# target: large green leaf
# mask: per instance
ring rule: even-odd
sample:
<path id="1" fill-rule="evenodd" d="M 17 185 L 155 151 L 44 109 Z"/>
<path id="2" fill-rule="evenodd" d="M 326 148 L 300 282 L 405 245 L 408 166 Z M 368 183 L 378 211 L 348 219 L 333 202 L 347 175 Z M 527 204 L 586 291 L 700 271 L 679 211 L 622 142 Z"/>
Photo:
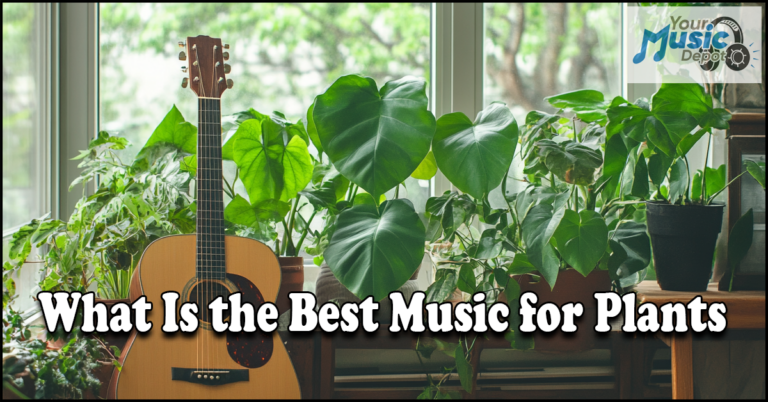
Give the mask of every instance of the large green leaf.
<path id="1" fill-rule="evenodd" d="M 42 222 L 34 218 L 32 221 L 24 225 L 15 232 L 13 234 L 9 244 L 8 258 L 15 260 L 20 264 L 23 263 L 31 252 L 31 237 L 35 234 L 41 223 Z"/>
<path id="2" fill-rule="evenodd" d="M 459 277 L 457 283 L 457 288 L 462 291 L 470 294 L 474 294 L 476 290 L 477 284 L 474 269 L 478 265 L 475 263 L 467 263 L 462 265 L 459 271 Z"/>
<path id="3" fill-rule="evenodd" d="M 512 262 L 508 268 L 508 274 L 517 274 L 515 275 L 530 273 L 535 271 L 536 269 L 529 261 L 527 255 L 523 253 L 516 253 Z"/>
<path id="4" fill-rule="evenodd" d="M 725 163 L 717 169 L 706 167 L 706 176 L 705 181 L 706 189 L 706 193 L 707 199 L 723 189 L 725 187 L 727 180 L 727 175 Z"/>
<path id="5" fill-rule="evenodd" d="M 158 144 L 168 144 L 184 152 L 191 154 L 195 154 L 197 145 L 197 128 L 193 125 L 185 120 L 174 104 L 171 109 L 166 115 L 163 120 L 156 128 L 139 153 L 136 158 L 138 160 L 143 158 L 146 154 L 148 149 Z"/>
<path id="6" fill-rule="evenodd" d="M 761 186 L 765 191 L 765 162 L 756 162 L 752 160 L 746 160 L 744 163 L 747 170 L 750 174 Z"/>
<path id="7" fill-rule="evenodd" d="M 649 178 L 648 168 L 644 157 L 640 151 L 639 146 L 630 150 L 626 165 L 622 174 L 620 192 L 622 196 L 632 195 L 638 197 L 647 198 L 649 191 L 648 176 Z"/>
<path id="8" fill-rule="evenodd" d="M 435 118 L 429 110 L 424 80 L 410 77 L 388 82 L 379 91 L 373 79 L 356 75 L 347 75 L 336 80 L 326 92 L 315 99 L 313 118 L 318 136 L 327 155 L 341 173 L 376 198 L 408 178 L 428 153 L 435 130 Z"/>
<path id="9" fill-rule="evenodd" d="M 256 227 L 262 224 L 275 221 L 279 221 L 284 218 L 290 209 L 290 204 L 278 200 L 270 199 L 264 200 L 252 205 L 245 199 L 237 194 L 234 199 L 225 207 L 224 216 L 225 220 L 237 224 Z"/>
<path id="10" fill-rule="evenodd" d="M 505 104 L 493 103 L 478 114 L 476 121 L 472 123 L 467 116 L 460 112 L 443 115 L 437 122 L 437 126 L 432 147 L 437 164 L 441 171 L 457 188 L 479 199 L 500 185 L 512 161 L 518 139 L 518 126 L 513 116 Z"/>
<path id="11" fill-rule="evenodd" d="M 337 228 L 324 255 L 325 259 L 335 276 L 346 288 L 362 299 L 372 295 L 376 301 L 381 300 L 404 284 L 413 274 L 421 262 L 424 252 L 425 228 L 410 202 L 402 198 L 383 202 L 378 210 L 374 205 L 362 204 L 343 211 L 338 217 Z"/>
<path id="12" fill-rule="evenodd" d="M 500 254 L 502 247 L 502 239 L 498 230 L 494 228 L 486 229 L 482 234 L 478 244 L 477 250 L 475 254 L 475 258 L 482 259 L 491 259 L 496 257 Z"/>
<path id="13" fill-rule="evenodd" d="M 234 146 L 235 161 L 241 173 L 241 179 L 248 193 L 251 204 L 267 199 L 278 199 L 284 201 L 291 199 L 309 183 L 312 177 L 313 167 L 306 143 L 299 136 L 295 136 L 286 142 L 282 127 L 267 118 L 260 122 L 255 119 L 248 120 L 242 123 L 238 129 L 238 137 Z"/>
<path id="14" fill-rule="evenodd" d="M 555 249 L 550 242 L 565 212 L 563 208 L 554 210 L 551 204 L 538 204 L 529 211 L 522 225 L 523 233 L 523 238 L 526 245 L 526 253 L 529 261 L 542 275 L 546 279 L 548 284 L 553 288 L 556 280 L 559 267 L 559 261 L 555 253 Z"/>
<path id="15" fill-rule="evenodd" d="M 598 262 L 605 252 L 608 240 L 608 229 L 602 216 L 597 212 L 585 210 L 578 213 L 572 210 L 565 210 L 564 215 L 554 235 L 557 245 L 557 249 L 568 264 L 585 276 L 586 276 L 596 267 Z"/>
<path id="16" fill-rule="evenodd" d="M 36 231 L 35 231 L 30 238 L 30 243 L 39 247 L 43 242 L 47 241 L 50 236 L 55 233 L 61 228 L 67 224 L 59 220 L 46 220 L 41 222 Z"/>
<path id="17" fill-rule="evenodd" d="M 605 111 L 609 104 L 605 101 L 603 93 L 595 90 L 583 89 L 548 97 L 543 100 L 550 102 L 552 106 L 562 109 L 566 112 L 574 112 L 579 119 L 586 122 L 594 122 L 603 123 L 607 120 Z"/>
<path id="18" fill-rule="evenodd" d="M 650 241 L 647 234 L 646 224 L 634 221 L 625 221 L 619 223 L 618 227 L 610 233 L 611 239 L 611 247 L 614 253 L 609 257 L 608 264 L 609 270 L 614 278 L 618 278 L 627 277 L 647 267 L 650 262 L 651 254 Z"/>
<path id="19" fill-rule="evenodd" d="M 685 195 L 689 182 L 687 170 L 687 167 L 683 158 L 678 158 L 671 168 L 669 182 L 669 195 L 668 199 L 670 203 L 676 203 L 680 197 Z"/>
<path id="20" fill-rule="evenodd" d="M 411 175 L 411 177 L 421 180 L 429 180 L 434 177 L 437 172 L 437 166 L 436 161 L 434 155 L 432 151 L 430 151 L 416 169 Z"/>
<path id="21" fill-rule="evenodd" d="M 648 165 L 648 171 L 650 179 L 657 187 L 661 186 L 671 166 L 674 159 L 662 153 L 656 153 L 649 158 Z"/>
<path id="22" fill-rule="evenodd" d="M 458 279 L 458 276 L 455 269 L 447 268 L 442 269 L 437 269 L 435 276 L 435 281 L 427 289 L 425 303 L 429 303 L 434 302 L 441 303 L 452 294 L 456 288 Z"/>
<path id="23" fill-rule="evenodd" d="M 242 131 L 237 130 L 225 140 L 222 149 L 222 159 L 227 160 L 234 160 L 234 145 L 238 137 L 238 133 L 242 134 Z M 248 120 L 254 119 L 260 122 L 268 117 L 260 113 L 252 108 L 248 109 L 250 110 L 239 112 L 232 115 L 236 117 L 235 124 L 239 125 Z"/>
<path id="24" fill-rule="evenodd" d="M 539 157 L 549 170 L 562 180 L 571 184 L 586 185 L 594 183 L 596 169 L 603 164 L 602 155 L 599 151 L 580 144 L 574 141 L 565 141 L 560 143 L 550 140 L 541 140 L 536 143 Z"/>
<path id="25" fill-rule="evenodd" d="M 663 112 L 670 112 L 679 114 L 686 114 L 692 116 L 697 124 L 702 127 L 712 127 L 720 129 L 727 129 L 731 115 L 724 109 L 717 109 L 713 107 L 712 97 L 708 94 L 704 92 L 704 87 L 696 83 L 688 83 L 684 84 L 676 83 L 672 84 L 671 83 L 662 84 L 660 88 L 652 98 L 651 102 L 654 113 Z"/>
<path id="26" fill-rule="evenodd" d="M 316 126 L 314 122 L 314 118 L 313 114 L 314 108 L 314 102 L 307 111 L 306 116 L 306 131 L 312 143 L 318 151 L 318 153 L 323 153 L 324 151 L 320 140 L 318 135 Z"/>

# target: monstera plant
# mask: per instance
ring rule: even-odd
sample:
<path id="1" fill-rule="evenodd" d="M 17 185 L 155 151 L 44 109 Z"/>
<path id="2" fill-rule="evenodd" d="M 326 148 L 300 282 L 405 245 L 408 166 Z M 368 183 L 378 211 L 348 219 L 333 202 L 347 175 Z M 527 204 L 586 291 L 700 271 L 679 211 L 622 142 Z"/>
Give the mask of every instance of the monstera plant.
<path id="1" fill-rule="evenodd" d="M 372 295 L 378 301 L 404 284 L 418 268 L 424 253 L 425 228 L 410 201 L 398 198 L 382 201 L 383 195 L 411 176 L 428 156 L 435 131 L 435 118 L 428 109 L 425 80 L 410 77 L 388 82 L 380 88 L 373 79 L 357 75 L 339 77 L 323 94 L 316 97 L 307 117 L 308 134 L 318 149 L 325 153 L 332 165 L 319 165 L 314 168 L 321 177 L 303 193 L 316 208 L 329 210 L 325 233 L 318 233 L 317 239 L 325 239 L 323 257 L 339 282 L 361 299 Z M 348 184 L 347 197 L 338 200 Z"/>

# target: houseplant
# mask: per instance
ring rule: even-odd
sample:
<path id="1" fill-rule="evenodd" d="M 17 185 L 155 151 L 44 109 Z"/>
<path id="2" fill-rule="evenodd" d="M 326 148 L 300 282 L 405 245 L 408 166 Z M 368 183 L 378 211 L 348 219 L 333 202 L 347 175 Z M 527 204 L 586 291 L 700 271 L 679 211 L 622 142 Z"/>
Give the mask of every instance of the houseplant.
<path id="1" fill-rule="evenodd" d="M 608 121 L 606 135 L 609 143 L 619 136 L 631 150 L 621 183 L 628 182 L 632 196 L 636 194 L 637 181 L 646 183 L 639 192 L 648 193 L 648 180 L 656 188 L 647 204 L 648 230 L 651 236 L 657 278 L 662 290 L 705 291 L 712 273 L 712 260 L 715 246 L 722 223 L 723 204 L 713 204 L 716 196 L 741 175 L 726 183 L 724 166 L 714 169 L 707 167 L 706 156 L 703 168 L 693 175 L 686 155 L 700 139 L 706 136 L 708 154 L 714 129 L 727 130 L 731 115 L 727 110 L 714 107 L 711 95 L 704 92 L 703 86 L 693 83 L 680 84 L 663 84 L 649 102 L 641 99 L 633 103 L 617 97 L 607 110 Z"/>
<path id="2" fill-rule="evenodd" d="M 4 285 L 10 291 L 15 293 L 14 275 L 24 263 L 41 264 L 38 273 L 38 284 L 30 293 L 35 294 L 40 291 L 97 291 L 97 301 L 110 305 L 128 301 L 131 277 L 144 249 L 155 239 L 170 234 L 195 232 L 194 197 L 190 195 L 191 175 L 181 169 L 182 159 L 186 154 L 181 147 L 177 148 L 166 138 L 173 138 L 172 132 L 187 129 L 196 130 L 184 120 L 174 106 L 154 132 L 135 161 L 129 164 L 124 163 L 117 152 L 128 145 L 127 140 L 101 132 L 76 159 L 81 160 L 82 173 L 71 185 L 70 190 L 83 183 L 83 194 L 68 221 L 52 219 L 34 220 L 24 226 L 12 237 L 9 253 L 10 261 L 4 264 Z M 85 334 L 67 334 L 57 331 L 47 334 L 50 346 L 66 345 L 68 341 L 84 342 Z M 101 337 L 106 346 L 115 348 L 114 352 L 118 355 L 128 338 L 128 334 L 106 334 Z M 111 364 L 93 371 L 95 376 L 107 382 L 112 369 Z M 47 245 L 48 251 L 37 260 L 29 260 L 32 248 Z M 92 196 L 85 193 L 85 186 L 99 175 L 98 186 Z M 106 385 L 100 389 L 106 391 Z"/>
<path id="3" fill-rule="evenodd" d="M 111 367 L 118 362 L 101 342 L 93 338 L 76 334 L 70 337 L 63 347 L 54 350 L 43 340 L 34 337 L 32 328 L 24 324 L 22 316 L 11 307 L 4 305 L 3 312 L 3 393 L 4 397 L 24 399 L 30 398 L 41 399 L 81 399 L 90 392 L 95 396 L 101 387 L 106 387 L 94 376 L 101 367 Z"/>
<path id="4" fill-rule="evenodd" d="M 317 242 L 310 250 L 314 252 L 322 251 L 322 256 L 334 278 L 359 299 L 371 296 L 377 301 L 385 299 L 389 293 L 401 287 L 414 275 L 422 260 L 424 249 L 425 229 L 409 200 L 398 198 L 400 184 L 413 173 L 427 156 L 435 125 L 434 117 L 427 108 L 426 85 L 425 80 L 410 77 L 388 82 L 379 89 L 373 79 L 355 74 L 339 77 L 323 94 L 317 96 L 307 115 L 307 130 L 316 147 L 328 157 L 329 165 L 317 169 L 324 176 L 304 192 L 315 208 L 327 210 L 325 230 L 316 235 Z M 384 193 L 396 187 L 394 199 L 384 200 Z"/>
<path id="5" fill-rule="evenodd" d="M 621 288 L 620 281 L 645 268 L 650 258 L 644 224 L 630 220 L 635 210 L 633 206 L 622 203 L 620 208 L 613 208 L 615 197 L 603 191 L 618 180 L 603 162 L 605 111 L 607 104 L 598 91 L 582 90 L 546 98 L 553 105 L 561 110 L 555 114 L 529 112 L 522 131 L 520 153 L 527 166 L 524 170 L 529 186 L 518 194 L 509 194 L 506 189 L 508 172 L 517 140 L 517 126 L 507 108 L 501 104 L 492 104 L 480 113 L 474 124 L 462 114 L 456 113 L 440 117 L 433 147 L 438 166 L 455 186 L 468 194 L 451 196 L 447 194 L 429 201 L 427 211 L 430 216 L 430 229 L 439 222 L 447 241 L 457 216 L 470 216 L 473 209 L 480 211 L 479 220 L 487 225 L 475 246 L 466 243 L 475 239 L 457 234 L 462 249 L 467 250 L 469 261 L 482 266 L 483 277 L 494 279 L 474 290 L 488 291 L 493 285 L 506 287 L 505 298 L 516 303 L 520 291 L 536 290 L 543 302 L 577 298 L 588 306 L 595 291 L 609 290 L 611 278 Z M 456 274 L 457 282 L 467 289 L 467 280 L 481 279 L 472 265 L 464 265 Z M 500 184 L 507 208 L 491 209 L 487 194 Z M 569 283 L 559 291 L 555 286 L 560 275 L 566 275 Z M 537 343 L 537 348 L 553 349 L 559 343 Z M 461 157 L 468 162 L 461 166 L 451 159 Z M 510 285 L 506 279 L 511 273 L 518 281 Z M 435 276 L 439 279 L 454 277 L 447 272 Z M 483 154 L 472 155 L 473 148 L 486 150 Z M 471 260 L 478 257 L 491 259 L 491 263 Z M 583 292 L 579 295 L 567 294 L 566 290 Z M 440 281 L 436 281 L 435 290 L 445 285 Z M 545 279 L 538 283 L 530 274 Z M 528 343 L 517 338 L 517 346 Z M 565 113 L 574 113 L 571 119 L 564 117 Z M 450 207 L 437 208 L 441 203 Z"/>

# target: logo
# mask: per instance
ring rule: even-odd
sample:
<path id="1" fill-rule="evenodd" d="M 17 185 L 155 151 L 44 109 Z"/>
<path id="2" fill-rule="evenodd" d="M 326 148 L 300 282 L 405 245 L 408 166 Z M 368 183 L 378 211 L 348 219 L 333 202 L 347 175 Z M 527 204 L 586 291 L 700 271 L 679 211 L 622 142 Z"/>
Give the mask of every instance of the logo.
<path id="1" fill-rule="evenodd" d="M 656 43 L 661 41 L 661 48 L 654 56 L 654 61 L 658 62 L 665 58 L 667 47 L 674 49 L 682 49 L 682 61 L 699 61 L 701 69 L 707 71 L 716 70 L 722 60 L 731 69 L 737 71 L 743 70 L 749 63 L 749 51 L 743 44 L 743 31 L 739 25 L 732 17 L 720 17 L 711 21 L 705 20 L 692 21 L 686 20 L 681 21 L 682 17 L 678 16 L 677 19 L 671 17 L 672 23 L 656 33 L 644 29 L 642 47 L 633 59 L 634 64 L 639 64 L 645 59 L 648 42 Z M 730 46 L 722 40 L 730 37 L 729 33 L 724 31 L 712 31 L 719 25 L 730 28 L 735 42 Z M 705 27 L 705 32 L 702 34 L 698 27 Z"/>
<path id="2" fill-rule="evenodd" d="M 660 82 L 660 77 L 678 76 L 703 82 L 762 82 L 762 62 L 759 48 L 762 41 L 761 31 L 762 27 L 760 7 L 628 7 L 631 22 L 627 27 L 629 65 L 629 82 Z"/>

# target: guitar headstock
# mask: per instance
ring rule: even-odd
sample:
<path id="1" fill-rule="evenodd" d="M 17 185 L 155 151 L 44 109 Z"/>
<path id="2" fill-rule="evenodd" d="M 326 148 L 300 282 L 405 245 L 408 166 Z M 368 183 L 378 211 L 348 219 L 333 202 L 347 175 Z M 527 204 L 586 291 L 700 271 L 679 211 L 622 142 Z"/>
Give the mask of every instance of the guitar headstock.
<path id="1" fill-rule="evenodd" d="M 191 90 L 199 97 L 216 98 L 221 98 L 222 93 L 233 85 L 232 80 L 225 78 L 231 67 L 223 62 L 229 59 L 228 44 L 222 45 L 221 39 L 202 36 L 188 37 L 186 43 L 179 41 L 179 46 L 185 49 L 179 55 L 179 59 L 188 61 L 188 65 L 182 68 L 182 72 L 186 72 L 190 75 L 182 80 L 182 87 L 186 88 L 188 84 Z"/>

